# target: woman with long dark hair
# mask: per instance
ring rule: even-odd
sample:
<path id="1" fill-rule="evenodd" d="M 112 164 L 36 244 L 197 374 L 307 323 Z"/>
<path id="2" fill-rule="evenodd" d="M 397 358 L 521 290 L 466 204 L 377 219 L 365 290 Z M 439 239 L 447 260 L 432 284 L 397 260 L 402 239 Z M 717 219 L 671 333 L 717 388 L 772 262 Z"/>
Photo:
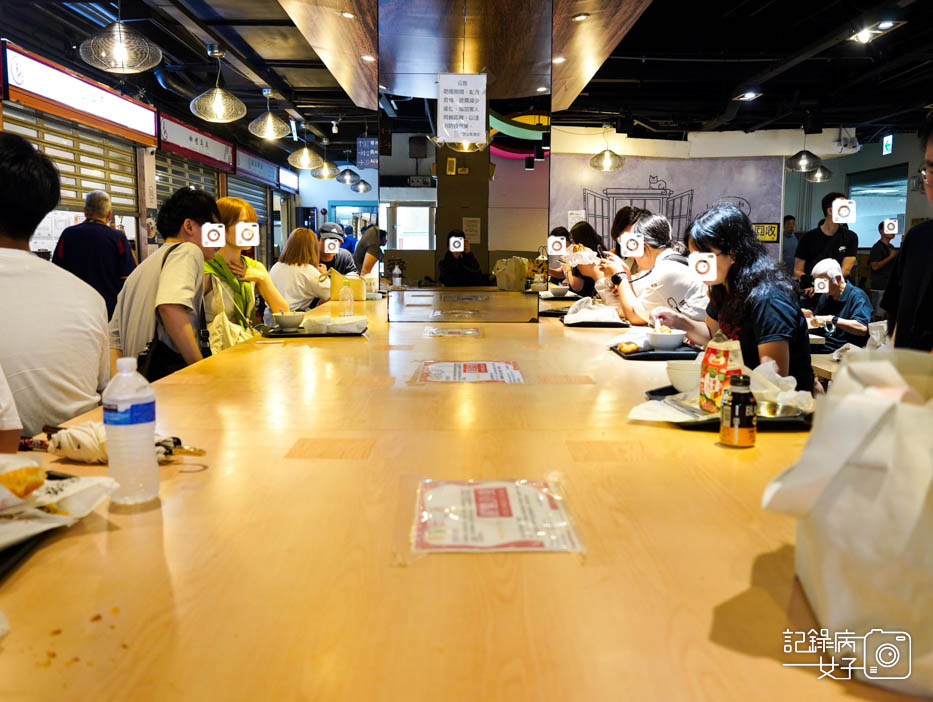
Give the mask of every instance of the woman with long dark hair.
<path id="1" fill-rule="evenodd" d="M 710 301 L 705 321 L 695 321 L 683 314 L 664 307 L 656 308 L 650 315 L 669 327 L 685 330 L 692 341 L 704 345 L 719 329 L 728 337 L 740 341 L 744 364 L 751 368 L 769 360 L 775 360 L 780 375 L 796 377 L 798 390 L 813 391 L 813 381 L 807 325 L 798 303 L 794 288 L 777 261 L 769 257 L 757 237 L 747 216 L 731 204 L 714 206 L 691 224 L 686 239 L 690 250 L 716 254 L 716 278 L 709 286 Z"/>

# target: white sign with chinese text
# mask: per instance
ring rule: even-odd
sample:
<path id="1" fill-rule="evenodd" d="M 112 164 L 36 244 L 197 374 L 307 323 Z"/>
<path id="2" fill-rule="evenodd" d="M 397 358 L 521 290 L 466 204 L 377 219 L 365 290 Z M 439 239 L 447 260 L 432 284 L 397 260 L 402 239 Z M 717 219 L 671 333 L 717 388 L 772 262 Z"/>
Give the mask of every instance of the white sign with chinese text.
<path id="1" fill-rule="evenodd" d="M 272 163 L 241 149 L 237 148 L 236 155 L 236 168 L 237 174 L 252 177 L 272 185 L 277 184 L 278 167 Z"/>
<path id="2" fill-rule="evenodd" d="M 446 142 L 472 142 L 485 143 L 487 138 L 486 115 L 486 74 L 460 74 L 440 73 L 438 77 L 438 119 L 437 132 L 439 137 Z"/>
<path id="3" fill-rule="evenodd" d="M 207 135 L 182 123 L 161 115 L 161 129 L 160 134 L 163 146 L 170 145 L 196 156 L 201 156 L 217 164 L 223 164 L 229 167 L 233 167 L 233 149 L 232 145 Z"/>
<path id="4" fill-rule="evenodd" d="M 279 168 L 279 183 L 282 188 L 296 192 L 299 190 L 299 175 L 290 170 L 283 168 Z"/>
<path id="5" fill-rule="evenodd" d="M 477 244 L 481 243 L 481 218 L 475 217 L 462 217 L 462 229 L 466 238 L 468 239 L 471 244 Z"/>

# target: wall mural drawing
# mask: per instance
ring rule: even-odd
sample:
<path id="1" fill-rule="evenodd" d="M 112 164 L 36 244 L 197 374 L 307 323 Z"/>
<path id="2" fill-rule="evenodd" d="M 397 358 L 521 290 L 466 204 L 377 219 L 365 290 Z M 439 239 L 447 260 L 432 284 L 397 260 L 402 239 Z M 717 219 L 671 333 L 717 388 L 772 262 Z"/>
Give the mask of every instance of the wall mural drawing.
<path id="1" fill-rule="evenodd" d="M 726 202 L 736 205 L 755 223 L 780 222 L 784 174 L 783 161 L 780 157 L 673 159 L 626 157 L 625 165 L 616 172 L 603 173 L 589 167 L 587 155 L 555 154 L 552 158 L 550 210 L 550 227 L 567 226 L 568 211 L 585 210 L 587 220 L 602 237 L 607 248 L 611 247 L 610 230 L 615 213 L 624 206 L 638 207 L 666 215 L 671 222 L 675 238 L 681 239 L 694 218 L 715 204 Z M 765 244 L 773 256 L 777 256 L 779 249 L 777 244 Z"/>

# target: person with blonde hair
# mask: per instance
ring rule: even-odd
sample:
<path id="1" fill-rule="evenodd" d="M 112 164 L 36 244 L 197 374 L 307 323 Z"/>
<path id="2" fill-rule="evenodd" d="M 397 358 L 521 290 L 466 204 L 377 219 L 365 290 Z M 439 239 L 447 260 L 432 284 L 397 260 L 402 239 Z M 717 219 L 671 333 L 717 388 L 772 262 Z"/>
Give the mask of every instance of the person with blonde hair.
<path id="1" fill-rule="evenodd" d="M 205 314 L 211 335 L 212 351 L 222 350 L 251 336 L 256 314 L 256 293 L 256 287 L 273 313 L 288 312 L 288 304 L 276 288 L 268 272 L 262 263 L 244 255 L 246 248 L 236 245 L 236 228 L 239 223 L 257 223 L 257 216 L 253 206 L 241 198 L 227 197 L 217 200 L 217 206 L 226 230 L 226 242 L 211 259 L 205 261 Z M 231 325 L 213 322 L 222 310 Z"/>
<path id="2" fill-rule="evenodd" d="M 277 262 L 271 267 L 270 276 L 274 285 L 283 295 L 291 311 L 302 311 L 314 307 L 319 300 L 325 301 L 330 299 L 330 282 L 326 268 L 320 259 L 320 245 L 317 237 L 312 230 L 305 228 L 297 228 L 289 235 L 284 249 Z M 265 322 L 271 324 L 271 313 L 267 311 Z"/>

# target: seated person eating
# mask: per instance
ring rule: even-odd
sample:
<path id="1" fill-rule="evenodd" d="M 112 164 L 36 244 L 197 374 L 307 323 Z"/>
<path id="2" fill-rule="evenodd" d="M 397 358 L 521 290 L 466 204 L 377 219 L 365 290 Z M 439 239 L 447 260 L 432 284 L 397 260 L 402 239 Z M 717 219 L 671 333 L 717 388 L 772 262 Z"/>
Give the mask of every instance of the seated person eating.
<path id="1" fill-rule="evenodd" d="M 470 248 L 470 242 L 463 231 L 455 230 L 449 232 L 447 240 L 448 250 L 439 263 L 439 280 L 442 285 L 448 287 L 460 287 L 488 285 L 490 281 L 488 276 L 483 273 L 479 263 Z M 451 241 L 455 238 L 463 240 L 463 251 L 451 251 Z"/>
<path id="2" fill-rule="evenodd" d="M 562 265 L 567 283 L 572 291 L 582 297 L 594 297 L 596 293 L 596 281 L 605 277 L 598 263 L 585 264 L 571 268 L 565 264 Z M 572 243 L 569 251 L 581 251 L 586 248 L 598 253 L 602 248 L 601 239 L 593 227 L 587 221 L 579 221 L 571 228 L 570 233 Z"/>
<path id="3" fill-rule="evenodd" d="M 721 203 L 700 216 L 691 224 L 687 237 L 689 250 L 715 254 L 716 279 L 709 286 L 710 299 L 705 321 L 697 321 L 684 314 L 665 307 L 655 308 L 650 315 L 666 326 L 686 331 L 689 339 L 698 344 L 706 344 L 720 329 L 727 337 L 739 340 L 745 366 L 753 369 L 763 363 L 773 359 L 781 376 L 792 376 L 797 380 L 796 390 L 813 391 L 814 383 L 806 321 L 797 302 L 795 290 L 779 262 L 769 257 L 763 245 L 758 239 L 748 217 L 734 205 Z"/>
<path id="4" fill-rule="evenodd" d="M 818 327 L 812 331 L 825 337 L 825 345 L 812 349 L 820 353 L 829 353 L 848 343 L 864 348 L 868 339 L 868 328 L 873 312 L 873 307 L 869 297 L 864 291 L 853 284 L 846 281 L 840 265 L 835 259 L 827 258 L 815 264 L 811 272 L 815 288 L 819 289 L 823 285 L 828 286 L 828 291 L 819 295 L 813 313 L 805 309 L 804 314 L 809 318 L 811 327 Z"/>
<path id="5" fill-rule="evenodd" d="M 269 272 L 272 282 L 285 298 L 290 311 L 295 312 L 311 309 L 320 301 L 330 300 L 330 279 L 326 268 L 320 261 L 320 248 L 318 240 L 314 232 L 306 228 L 296 228 L 289 236 L 284 250 Z M 271 326 L 273 319 L 271 311 L 267 306 L 264 322 Z"/>
<path id="6" fill-rule="evenodd" d="M 605 254 L 606 259 L 601 265 L 604 274 L 610 276 L 620 301 L 619 312 L 634 325 L 649 325 L 651 311 L 662 305 L 678 310 L 691 319 L 701 321 L 705 319 L 708 300 L 705 285 L 688 265 L 683 243 L 672 241 L 672 229 L 669 220 L 662 215 L 649 215 L 638 218 L 631 228 L 631 233 L 641 235 L 643 242 L 643 255 L 634 258 L 638 272 L 632 273 L 628 264 L 612 252 Z"/>

